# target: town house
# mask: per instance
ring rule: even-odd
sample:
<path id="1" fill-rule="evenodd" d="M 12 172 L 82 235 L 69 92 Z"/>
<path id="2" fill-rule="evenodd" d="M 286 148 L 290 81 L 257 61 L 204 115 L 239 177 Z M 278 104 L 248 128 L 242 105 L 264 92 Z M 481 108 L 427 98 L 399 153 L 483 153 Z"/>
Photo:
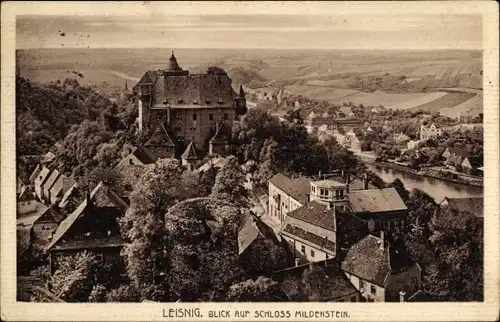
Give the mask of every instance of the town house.
<path id="1" fill-rule="evenodd" d="M 400 301 L 400 294 L 414 294 L 421 289 L 421 269 L 419 265 L 412 260 L 409 256 L 389 245 L 384 237 L 384 232 L 381 232 L 380 237 L 368 235 L 358 242 L 351 246 L 341 266 L 347 277 L 366 299 L 371 302 L 393 302 Z"/>
<path id="2" fill-rule="evenodd" d="M 420 129 L 420 141 L 425 141 L 431 139 L 436 138 L 442 135 L 443 131 L 441 127 L 432 121 L 431 123 L 427 124 L 421 124 Z"/>

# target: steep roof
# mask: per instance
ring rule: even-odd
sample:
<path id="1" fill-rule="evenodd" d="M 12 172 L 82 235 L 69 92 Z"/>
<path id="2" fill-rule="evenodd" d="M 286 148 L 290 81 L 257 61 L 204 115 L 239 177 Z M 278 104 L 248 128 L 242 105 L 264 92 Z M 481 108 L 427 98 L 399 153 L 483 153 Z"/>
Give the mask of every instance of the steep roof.
<path id="1" fill-rule="evenodd" d="M 351 107 L 346 106 L 342 106 L 340 109 L 340 113 L 341 112 L 345 115 L 347 116 L 352 111 Z"/>
<path id="2" fill-rule="evenodd" d="M 303 204 L 307 203 L 308 199 L 308 195 L 310 192 L 310 185 L 311 179 L 309 178 L 303 177 L 295 179 L 291 179 L 281 173 L 278 173 L 272 177 L 269 181 L 294 199 Z"/>
<path id="3" fill-rule="evenodd" d="M 32 184 L 36 181 L 35 180 L 41 171 L 41 169 L 42 169 L 40 164 L 37 164 L 37 165 L 32 173 L 29 178 L 29 183 Z"/>
<path id="4" fill-rule="evenodd" d="M 381 248 L 381 239 L 373 235 L 369 235 L 352 245 L 341 265 L 342 270 L 348 273 L 383 287 L 386 279 L 389 274 L 402 272 L 415 263 L 405 254 L 391 247 L 386 243 Z"/>
<path id="5" fill-rule="evenodd" d="M 449 207 L 456 211 L 463 211 L 468 212 L 479 218 L 483 218 L 483 213 L 484 201 L 483 197 L 461 198 L 450 198 L 446 197 L 445 199 L 447 202 Z"/>
<path id="6" fill-rule="evenodd" d="M 394 187 L 389 187 L 391 188 L 363 190 L 358 190 L 350 192 L 348 196 L 350 207 L 354 212 L 378 212 L 402 210 L 408 209 Z"/>
<path id="7" fill-rule="evenodd" d="M 59 207 L 64 209 L 72 197 L 76 194 L 77 190 L 77 183 L 75 183 L 65 192 L 60 202 L 59 203 Z"/>
<path id="8" fill-rule="evenodd" d="M 182 159 L 189 160 L 197 160 L 199 159 L 197 153 L 195 146 L 191 140 L 181 157 Z"/>
<path id="9" fill-rule="evenodd" d="M 416 292 L 411 296 L 408 299 L 409 302 L 432 302 L 433 300 L 431 296 L 427 292 L 420 290 L 419 290 Z"/>
<path id="10" fill-rule="evenodd" d="M 332 187 L 344 187 L 347 185 L 342 181 L 333 180 L 329 179 L 324 179 L 326 180 L 322 180 L 311 182 L 314 184 L 319 187 L 327 188 Z"/>
<path id="11" fill-rule="evenodd" d="M 469 156 L 471 157 L 467 157 L 467 159 L 472 167 L 474 168 L 478 168 L 482 166 L 483 166 L 483 157 L 479 156 Z"/>
<path id="12" fill-rule="evenodd" d="M 176 56 L 175 58 L 174 53 L 172 50 L 172 55 L 170 56 L 169 61 L 167 66 L 167 70 L 172 71 L 180 71 L 182 70 L 177 61 Z"/>
<path id="13" fill-rule="evenodd" d="M 44 191 L 48 190 L 51 188 L 58 178 L 60 174 L 58 170 L 56 169 L 55 168 L 49 177 L 45 182 L 43 185 L 43 187 Z"/>
<path id="14" fill-rule="evenodd" d="M 37 218 L 34 223 L 43 222 L 50 222 L 59 223 L 65 218 L 64 213 L 54 205 L 52 205 L 43 212 L 40 217 Z"/>
<path id="15" fill-rule="evenodd" d="M 210 142 L 214 144 L 221 143 L 227 143 L 231 138 L 231 130 L 226 122 L 222 121 L 222 122 L 218 123 L 215 135 L 210 139 Z"/>
<path id="16" fill-rule="evenodd" d="M 172 136 L 167 130 L 163 123 L 159 123 L 156 127 L 153 132 L 153 133 L 144 146 L 147 147 L 153 146 L 154 147 L 174 147 L 176 146 L 174 142 L 174 140 L 172 140 Z M 149 155 L 148 152 L 143 149 L 138 153 L 142 153 L 148 155 Z"/>
<path id="17" fill-rule="evenodd" d="M 311 201 L 300 207 L 288 213 L 287 216 L 300 220 L 319 227 L 332 231 L 336 231 L 335 219 L 334 210 L 332 209 L 328 210 L 326 205 L 319 203 L 315 201 Z"/>
<path id="18" fill-rule="evenodd" d="M 21 190 L 17 198 L 17 201 L 20 202 L 34 200 L 35 198 L 35 197 L 31 191 L 30 192 L 26 186 L 22 186 L 24 187 L 21 187 Z"/>
<path id="19" fill-rule="evenodd" d="M 76 181 L 71 177 L 64 177 L 63 180 L 63 184 L 62 191 L 63 195 L 69 190 L 76 184 Z"/>
<path id="20" fill-rule="evenodd" d="M 127 207 L 127 204 L 113 193 L 110 193 L 110 189 L 105 186 L 101 181 L 92 191 L 90 194 L 89 199 L 85 198 L 76 209 L 61 222 L 54 235 L 47 249 L 50 250 L 65 234 L 70 228 L 84 212 L 88 205 L 88 202 L 96 203 L 96 207 L 102 207 L 109 208 L 110 205 L 123 209 Z M 100 192 L 104 192 L 104 196 L 108 196 L 108 200 L 96 200 L 98 195 Z"/>
<path id="21" fill-rule="evenodd" d="M 181 76 L 158 76 L 153 89 L 153 108 L 165 108 L 168 106 L 175 108 L 203 108 L 232 107 L 234 102 L 234 93 L 229 76 L 224 74 L 190 74 Z"/>
<path id="22" fill-rule="evenodd" d="M 464 149 L 456 147 L 452 147 L 447 149 L 451 155 L 455 155 L 463 157 L 467 157 L 467 153 Z"/>
<path id="23" fill-rule="evenodd" d="M 60 193 L 62 193 L 64 181 L 64 179 L 66 179 L 68 178 L 64 175 L 60 175 L 54 182 L 51 188 L 50 189 L 50 193 L 51 199 L 53 196 L 57 196 Z"/>
<path id="24" fill-rule="evenodd" d="M 238 253 L 241 255 L 255 240 L 260 239 L 266 238 L 259 228 L 253 216 L 248 216 L 248 217 L 242 226 L 238 233 Z"/>
<path id="25" fill-rule="evenodd" d="M 136 147 L 132 149 L 131 153 L 126 157 L 121 160 L 116 166 L 115 169 L 121 171 L 122 168 L 126 166 L 130 165 L 127 161 L 128 159 L 129 161 L 128 156 L 132 155 L 136 157 L 143 165 L 151 164 L 155 162 L 155 160 L 146 147 L 143 147 L 139 146 L 141 147 Z"/>

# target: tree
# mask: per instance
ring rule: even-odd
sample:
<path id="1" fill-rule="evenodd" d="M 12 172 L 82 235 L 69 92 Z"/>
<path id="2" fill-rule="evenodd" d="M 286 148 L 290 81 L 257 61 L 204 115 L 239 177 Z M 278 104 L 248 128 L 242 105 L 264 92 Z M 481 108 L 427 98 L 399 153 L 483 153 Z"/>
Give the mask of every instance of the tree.
<path id="1" fill-rule="evenodd" d="M 132 284 L 124 284 L 126 285 L 121 285 L 120 287 L 113 289 L 110 290 L 106 295 L 106 302 L 138 302 L 140 299 L 140 294 Z"/>
<path id="2" fill-rule="evenodd" d="M 236 157 L 232 156 L 226 159 L 227 160 L 224 166 L 219 171 L 216 176 L 211 195 L 213 198 L 226 200 L 234 202 L 238 204 L 245 204 L 247 196 L 247 191 L 244 185 L 245 179 L 242 170 L 237 161 Z"/>
<path id="3" fill-rule="evenodd" d="M 281 246 L 276 244 L 270 239 L 256 240 L 245 253 L 242 259 L 242 266 L 245 267 L 248 274 L 255 277 L 260 275 L 269 276 L 274 272 L 289 267 L 290 263 L 288 259 L 288 254 Z"/>
<path id="4" fill-rule="evenodd" d="M 278 302 L 286 300 L 286 296 L 281 289 L 279 283 L 268 278 L 260 276 L 255 280 L 249 280 L 232 285 L 227 295 L 227 300 L 233 302 Z"/>
<path id="5" fill-rule="evenodd" d="M 88 300 L 99 274 L 99 263 L 94 255 L 87 252 L 83 252 L 73 256 L 65 257 L 59 262 L 59 266 L 51 278 L 50 282 L 51 288 L 55 295 L 67 302 L 85 302 Z"/>

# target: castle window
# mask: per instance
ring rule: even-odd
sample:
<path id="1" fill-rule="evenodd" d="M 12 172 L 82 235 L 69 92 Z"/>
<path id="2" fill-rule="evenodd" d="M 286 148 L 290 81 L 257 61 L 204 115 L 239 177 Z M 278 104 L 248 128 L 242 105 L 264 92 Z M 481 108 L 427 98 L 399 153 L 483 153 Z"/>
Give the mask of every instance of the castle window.
<path id="1" fill-rule="evenodd" d="M 209 114 L 209 120 L 212 121 L 213 121 L 214 117 L 213 119 L 213 114 Z"/>
<path id="2" fill-rule="evenodd" d="M 218 99 L 218 102 L 219 104 L 223 104 L 223 100 L 222 99 Z"/>
<path id="3" fill-rule="evenodd" d="M 182 104 L 183 103 L 183 99 L 179 99 L 177 100 L 178 104 Z"/>
<path id="4" fill-rule="evenodd" d="M 198 104 L 198 102 L 199 101 L 195 100 L 194 99 L 193 104 L 197 105 L 195 104 Z"/>
<path id="5" fill-rule="evenodd" d="M 195 113 L 193 113 L 193 121 L 196 121 L 197 119 L 197 114 Z"/>
<path id="6" fill-rule="evenodd" d="M 305 246 L 306 245 L 301 245 L 301 252 L 305 254 L 306 251 Z"/>

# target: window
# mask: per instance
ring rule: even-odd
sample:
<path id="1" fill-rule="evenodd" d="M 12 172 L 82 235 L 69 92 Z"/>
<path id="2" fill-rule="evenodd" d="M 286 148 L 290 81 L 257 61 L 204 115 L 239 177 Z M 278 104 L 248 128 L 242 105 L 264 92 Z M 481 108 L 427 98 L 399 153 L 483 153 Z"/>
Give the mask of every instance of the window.
<path id="1" fill-rule="evenodd" d="M 301 245 L 301 252 L 305 254 L 306 251 L 305 246 L 306 245 Z"/>
<path id="2" fill-rule="evenodd" d="M 315 253 L 314 250 L 312 250 L 310 251 L 310 255 L 313 259 L 315 257 Z"/>
<path id="3" fill-rule="evenodd" d="M 178 140 L 182 142 L 184 141 L 184 137 L 182 136 L 178 136 Z"/>
<path id="4" fill-rule="evenodd" d="M 352 302 L 356 302 L 357 300 L 356 296 L 352 296 L 350 300 Z"/>
<path id="5" fill-rule="evenodd" d="M 176 115 L 176 119 L 178 120 L 182 120 L 182 114 L 181 113 L 177 113 Z"/>
<path id="6" fill-rule="evenodd" d="M 193 113 L 193 121 L 196 121 L 197 119 L 197 114 L 195 113 Z"/>
<path id="7" fill-rule="evenodd" d="M 343 199 L 344 197 L 344 190 L 340 190 L 340 199 Z"/>
<path id="8" fill-rule="evenodd" d="M 322 196 L 326 194 L 324 189 L 320 189 L 320 195 Z"/>
<path id="9" fill-rule="evenodd" d="M 213 121 L 213 114 L 210 113 L 209 116 L 209 120 L 212 121 Z"/>
<path id="10" fill-rule="evenodd" d="M 102 261 L 103 259 L 103 254 L 102 253 L 98 253 L 97 255 L 96 253 L 96 257 L 98 261 Z"/>
<path id="11" fill-rule="evenodd" d="M 370 289 L 371 294 L 376 295 L 376 287 L 372 285 L 371 284 Z"/>
<path id="12" fill-rule="evenodd" d="M 132 159 L 129 159 L 129 165 L 133 165 L 134 163 Z"/>
<path id="13" fill-rule="evenodd" d="M 224 120 L 228 120 L 229 117 L 227 113 L 224 113 Z"/>

